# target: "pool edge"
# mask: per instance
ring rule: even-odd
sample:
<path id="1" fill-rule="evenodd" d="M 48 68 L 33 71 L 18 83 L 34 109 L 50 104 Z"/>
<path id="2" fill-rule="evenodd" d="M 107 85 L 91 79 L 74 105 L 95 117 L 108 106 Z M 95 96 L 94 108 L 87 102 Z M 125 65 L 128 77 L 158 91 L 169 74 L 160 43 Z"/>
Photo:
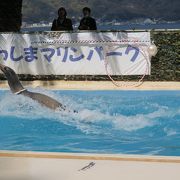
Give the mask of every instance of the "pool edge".
<path id="1" fill-rule="evenodd" d="M 61 80 L 45 81 L 41 81 L 37 80 L 39 81 L 22 81 L 23 86 L 25 86 L 27 88 L 31 87 L 32 88 L 42 87 L 47 89 L 56 90 L 180 90 L 180 82 L 168 81 L 146 81 L 144 82 L 140 85 L 136 87 L 137 86 L 131 86 L 134 84 L 138 85 L 137 84 L 136 82 L 129 82 L 117 81 L 117 84 L 120 86 L 116 86 L 110 81 L 67 81 Z M 3 89 L 9 89 L 9 87 L 7 81 L 1 81 L 0 84 L 0 88 Z"/>
<path id="2" fill-rule="evenodd" d="M 6 157 L 11 158 L 41 158 L 48 159 L 46 158 L 53 159 L 60 159 L 79 160 L 92 160 L 119 161 L 125 161 L 146 162 L 169 163 L 180 163 L 180 157 L 178 156 L 163 156 L 143 155 L 137 155 L 117 154 L 100 154 L 80 153 L 72 153 L 52 152 L 44 152 L 24 151 L 12 151 L 0 150 L 0 158 Z"/>

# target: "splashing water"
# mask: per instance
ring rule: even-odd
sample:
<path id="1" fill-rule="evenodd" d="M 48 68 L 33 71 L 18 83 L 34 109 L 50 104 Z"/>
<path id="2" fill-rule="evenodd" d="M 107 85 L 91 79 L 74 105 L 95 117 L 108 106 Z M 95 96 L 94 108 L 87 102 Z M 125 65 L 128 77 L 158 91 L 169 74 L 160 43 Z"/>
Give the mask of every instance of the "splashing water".
<path id="1" fill-rule="evenodd" d="M 68 111 L 54 111 L 40 105 L 36 102 L 29 98 L 21 95 L 16 96 L 7 91 L 0 91 L 0 149 L 13 150 L 28 150 L 39 151 L 68 152 L 113 153 L 138 154 L 178 155 L 180 155 L 180 104 L 179 100 L 180 96 L 180 91 L 48 91 L 41 89 L 32 89 L 30 91 L 41 92 L 54 98 L 68 107 Z M 78 113 L 69 112 L 69 110 L 77 110 Z"/>

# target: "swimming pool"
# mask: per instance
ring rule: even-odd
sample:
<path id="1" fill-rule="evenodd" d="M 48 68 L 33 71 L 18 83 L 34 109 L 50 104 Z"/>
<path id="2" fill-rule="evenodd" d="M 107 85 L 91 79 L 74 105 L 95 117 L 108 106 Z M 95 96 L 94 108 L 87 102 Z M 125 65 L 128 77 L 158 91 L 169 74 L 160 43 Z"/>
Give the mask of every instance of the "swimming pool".
<path id="1" fill-rule="evenodd" d="M 38 92 L 40 91 L 55 98 L 60 102 L 64 103 L 69 109 L 77 110 L 79 113 L 73 113 L 53 111 L 39 105 L 39 104 L 28 98 L 20 95 L 16 96 L 5 90 L 0 90 L 0 150 L 40 151 L 53 152 L 68 152 L 91 153 L 132 154 L 160 155 L 173 156 L 180 156 L 180 91 L 48 91 L 41 89 L 32 89 L 32 91 Z"/>

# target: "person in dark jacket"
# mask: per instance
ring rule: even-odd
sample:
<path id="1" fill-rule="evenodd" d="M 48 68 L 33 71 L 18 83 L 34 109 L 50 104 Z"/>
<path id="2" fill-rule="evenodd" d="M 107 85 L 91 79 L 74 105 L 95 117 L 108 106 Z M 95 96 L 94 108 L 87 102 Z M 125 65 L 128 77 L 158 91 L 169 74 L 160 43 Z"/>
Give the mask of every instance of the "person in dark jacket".
<path id="1" fill-rule="evenodd" d="M 95 19 L 90 16 L 91 14 L 91 9 L 87 7 L 84 7 L 83 9 L 83 13 L 84 17 L 81 19 L 80 24 L 78 28 L 80 30 L 97 30 L 96 22 Z"/>
<path id="2" fill-rule="evenodd" d="M 54 19 L 51 29 L 53 31 L 68 31 L 73 30 L 72 22 L 70 18 L 69 20 L 67 17 L 67 13 L 65 8 L 64 7 L 60 7 L 62 8 L 59 8 L 58 13 L 58 18 L 56 19 Z"/>

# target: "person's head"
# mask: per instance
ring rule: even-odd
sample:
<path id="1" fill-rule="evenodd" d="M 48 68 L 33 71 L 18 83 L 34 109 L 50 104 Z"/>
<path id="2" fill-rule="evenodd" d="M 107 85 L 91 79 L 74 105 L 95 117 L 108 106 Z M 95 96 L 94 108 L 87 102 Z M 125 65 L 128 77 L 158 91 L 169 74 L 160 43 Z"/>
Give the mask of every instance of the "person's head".
<path id="1" fill-rule="evenodd" d="M 82 11 L 83 11 L 83 15 L 86 16 L 90 16 L 91 12 L 91 9 L 87 7 L 84 7 Z"/>
<path id="2" fill-rule="evenodd" d="M 58 11 L 58 16 L 61 18 L 63 18 L 67 16 L 67 13 L 65 8 L 64 7 L 60 7 Z"/>

